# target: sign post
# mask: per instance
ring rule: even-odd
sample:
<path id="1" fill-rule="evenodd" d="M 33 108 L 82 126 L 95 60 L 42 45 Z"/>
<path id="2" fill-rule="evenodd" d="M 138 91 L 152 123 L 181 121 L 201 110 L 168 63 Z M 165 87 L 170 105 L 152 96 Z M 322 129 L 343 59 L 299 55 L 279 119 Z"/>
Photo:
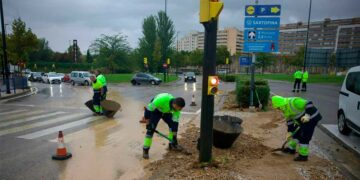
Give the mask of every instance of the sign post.
<path id="1" fill-rule="evenodd" d="M 280 23 L 281 5 L 258 5 L 258 0 L 256 0 L 254 5 L 245 5 L 245 18 L 244 25 L 245 29 L 244 34 L 244 47 L 243 51 L 252 54 L 251 72 L 251 76 L 250 105 L 250 109 L 254 109 L 254 102 L 255 80 L 254 76 L 255 72 L 256 52 L 263 52 L 267 53 L 278 52 L 278 44 Z M 261 15 L 263 17 L 257 17 Z M 241 65 L 241 58 L 240 63 Z"/>

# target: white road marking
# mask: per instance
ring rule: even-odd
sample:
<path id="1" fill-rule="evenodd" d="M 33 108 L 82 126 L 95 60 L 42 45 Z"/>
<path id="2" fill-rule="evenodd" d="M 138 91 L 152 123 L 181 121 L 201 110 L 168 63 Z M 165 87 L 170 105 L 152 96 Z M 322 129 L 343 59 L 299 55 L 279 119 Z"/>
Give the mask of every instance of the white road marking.
<path id="1" fill-rule="evenodd" d="M 83 114 L 73 114 L 71 115 L 65 116 L 49 120 L 36 123 L 26 125 L 18 127 L 16 127 L 0 131 L 0 136 L 1 136 L 5 135 L 19 132 L 34 128 L 48 125 L 56 123 L 63 121 L 68 121 L 69 119 L 73 119 L 80 118 L 85 115 Z"/>
<path id="2" fill-rule="evenodd" d="M 1 118 L 0 121 L 5 121 L 15 119 L 17 119 L 21 117 L 28 117 L 32 115 L 40 114 L 40 113 L 44 114 L 45 111 L 41 110 L 37 110 L 39 111 L 32 111 L 25 113 L 19 113 L 12 115 L 4 117 L 6 118 Z"/>
<path id="3" fill-rule="evenodd" d="M 13 114 L 22 112 L 27 111 L 29 110 L 22 109 L 18 109 L 20 110 L 15 110 L 11 111 L 3 112 L 0 113 L 1 117 L 4 117 L 4 115 Z"/>
<path id="4" fill-rule="evenodd" d="M 58 131 L 62 130 L 62 131 L 66 129 L 71 128 L 89 123 L 95 121 L 102 119 L 104 119 L 104 117 L 99 117 L 97 118 L 93 117 L 89 117 L 77 121 L 65 124 L 50 128 L 39 131 L 32 133 L 16 137 L 18 138 L 27 139 L 33 139 L 37 138 L 54 133 L 58 132 Z"/>
<path id="5" fill-rule="evenodd" d="M 7 122 L 0 123 L 0 127 L 5 127 L 7 126 L 16 124 L 21 123 L 28 122 L 41 119 L 42 118 L 50 117 L 53 116 L 61 114 L 63 114 L 66 112 L 55 112 L 53 113 L 45 114 L 31 117 L 23 119 L 16 120 Z"/>

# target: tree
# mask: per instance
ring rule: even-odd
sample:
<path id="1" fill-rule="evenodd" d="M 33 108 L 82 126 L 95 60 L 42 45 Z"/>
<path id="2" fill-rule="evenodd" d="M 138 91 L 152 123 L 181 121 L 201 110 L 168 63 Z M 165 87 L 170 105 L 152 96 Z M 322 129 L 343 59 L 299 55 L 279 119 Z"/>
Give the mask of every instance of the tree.
<path id="1" fill-rule="evenodd" d="M 87 50 L 86 59 L 87 64 L 88 63 L 92 63 L 93 62 L 93 58 L 91 54 L 89 49 Z"/>
<path id="2" fill-rule="evenodd" d="M 260 67 L 263 75 L 265 68 L 273 64 L 276 59 L 276 58 L 273 54 L 269 53 L 258 53 L 256 57 L 256 67 Z"/>
<path id="3" fill-rule="evenodd" d="M 131 62 L 129 58 L 130 48 L 129 44 L 127 41 L 126 37 L 121 34 L 111 35 L 105 35 L 103 34 L 98 38 L 90 45 L 90 49 L 95 56 L 95 64 L 99 67 L 105 68 L 113 73 L 118 72 L 131 72 L 134 66 L 135 62 Z"/>
<path id="4" fill-rule="evenodd" d="M 297 52 L 296 52 L 294 57 L 291 59 L 290 64 L 291 65 L 295 66 L 300 67 L 303 65 L 304 59 L 305 48 L 303 46 L 299 48 Z"/>
<path id="5" fill-rule="evenodd" d="M 161 46 L 161 63 L 163 63 L 166 61 L 167 57 L 170 57 L 170 48 L 174 41 L 175 36 L 175 30 L 173 22 L 167 15 L 164 11 L 159 11 L 157 17 L 156 16 L 157 28 L 157 36 Z"/>
<path id="6" fill-rule="evenodd" d="M 155 63 L 153 56 L 155 49 L 157 38 L 157 33 L 156 20 L 154 16 L 150 16 L 146 18 L 145 18 L 142 26 L 143 30 L 142 29 L 143 37 L 139 39 L 139 50 L 143 57 L 140 59 L 144 59 L 142 58 L 147 57 L 148 61 L 148 64 L 151 72 L 155 71 L 158 65 L 158 64 Z M 144 65 L 141 66 L 144 67 Z"/>
<path id="7" fill-rule="evenodd" d="M 35 51 L 38 46 L 38 41 L 37 36 L 33 33 L 32 32 L 30 28 L 26 29 L 26 24 L 20 18 L 13 20 L 12 27 L 12 34 L 9 35 L 9 42 L 8 44 L 9 48 L 10 62 L 16 64 L 20 62 L 24 62 L 26 63 L 29 59 L 29 54 L 34 51 Z"/>
<path id="8" fill-rule="evenodd" d="M 49 42 L 44 38 L 39 38 L 41 39 L 37 39 L 37 46 L 36 50 L 31 53 L 30 53 L 29 57 L 29 61 L 33 62 L 36 61 L 51 61 L 53 57 L 54 52 L 53 52 L 49 46 Z"/>
<path id="9" fill-rule="evenodd" d="M 226 58 L 229 58 L 229 63 L 231 63 L 230 60 L 231 60 L 230 56 L 230 52 L 228 50 L 226 46 L 219 46 L 218 48 L 217 46 L 216 53 L 216 65 L 222 65 L 226 64 Z"/>

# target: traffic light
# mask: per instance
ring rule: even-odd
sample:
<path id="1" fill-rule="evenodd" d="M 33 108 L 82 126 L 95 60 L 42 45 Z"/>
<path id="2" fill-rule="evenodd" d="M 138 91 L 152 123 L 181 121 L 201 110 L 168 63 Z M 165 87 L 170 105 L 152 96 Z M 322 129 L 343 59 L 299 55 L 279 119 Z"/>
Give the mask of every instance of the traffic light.
<path id="1" fill-rule="evenodd" d="M 208 79 L 208 95 L 216 95 L 218 92 L 219 79 L 218 76 L 209 76 Z"/>
<path id="2" fill-rule="evenodd" d="M 170 58 L 167 58 L 167 64 L 170 65 L 171 61 L 170 62 Z"/>
<path id="3" fill-rule="evenodd" d="M 223 2 L 219 2 L 219 0 L 200 0 L 200 23 L 208 22 L 214 20 L 216 20 L 218 17 L 223 8 Z"/>
<path id="4" fill-rule="evenodd" d="M 144 57 L 144 64 L 146 65 L 148 62 L 147 57 Z"/>
<path id="5" fill-rule="evenodd" d="M 226 58 L 226 63 L 228 66 L 229 62 L 229 58 Z"/>

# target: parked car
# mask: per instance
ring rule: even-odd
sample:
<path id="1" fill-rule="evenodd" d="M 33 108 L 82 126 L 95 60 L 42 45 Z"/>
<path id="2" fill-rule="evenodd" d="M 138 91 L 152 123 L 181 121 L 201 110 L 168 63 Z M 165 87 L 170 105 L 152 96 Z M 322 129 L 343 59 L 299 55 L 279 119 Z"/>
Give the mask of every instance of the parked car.
<path id="1" fill-rule="evenodd" d="M 70 80 L 70 75 L 69 74 L 65 74 L 63 80 L 63 82 L 69 82 Z"/>
<path id="2" fill-rule="evenodd" d="M 226 69 L 219 69 L 217 70 L 217 74 L 220 74 L 218 75 L 223 74 L 227 74 L 229 71 Z"/>
<path id="3" fill-rule="evenodd" d="M 155 85 L 159 85 L 162 81 L 158 78 L 146 73 L 138 73 L 134 75 L 131 81 L 132 85 L 149 84 Z"/>
<path id="4" fill-rule="evenodd" d="M 63 73 L 56 73 L 57 76 L 61 77 L 61 81 L 64 82 L 64 78 L 65 74 Z"/>
<path id="5" fill-rule="evenodd" d="M 342 134 L 347 135 L 352 131 L 356 132 L 356 133 L 360 134 L 360 66 L 357 66 L 350 69 L 349 70 L 342 85 L 339 97 L 338 121 L 338 129 Z"/>
<path id="6" fill-rule="evenodd" d="M 196 82 L 196 76 L 194 72 L 186 72 L 184 75 L 184 81 L 187 82 L 191 81 Z"/>
<path id="7" fill-rule="evenodd" d="M 60 84 L 61 82 L 61 77 L 55 74 L 44 74 L 42 77 L 42 81 L 45 83 L 53 84 L 57 83 Z"/>
<path id="8" fill-rule="evenodd" d="M 42 80 L 42 75 L 45 73 L 39 72 L 31 72 L 29 76 L 28 80 L 34 82 L 41 82 Z"/>
<path id="9" fill-rule="evenodd" d="M 70 81 L 72 85 L 79 84 L 83 85 L 88 86 L 91 84 L 90 76 L 91 74 L 87 71 L 72 71 L 70 75 Z"/>

